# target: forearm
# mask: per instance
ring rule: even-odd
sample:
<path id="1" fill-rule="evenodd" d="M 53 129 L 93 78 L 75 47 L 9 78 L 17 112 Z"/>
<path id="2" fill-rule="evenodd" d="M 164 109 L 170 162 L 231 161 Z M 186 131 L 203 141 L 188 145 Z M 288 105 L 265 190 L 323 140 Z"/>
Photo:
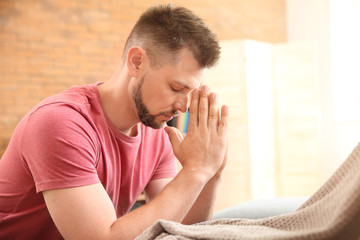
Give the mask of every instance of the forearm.
<path id="1" fill-rule="evenodd" d="M 216 175 L 210 180 L 208 182 L 205 186 L 194 204 L 184 219 L 182 223 L 185 224 L 192 224 L 209 220 L 212 218 L 218 187 L 221 181 L 221 175 Z"/>
<path id="2" fill-rule="evenodd" d="M 174 180 L 168 184 L 160 194 L 149 203 L 141 207 L 136 209 L 124 216 L 119 218 L 111 227 L 111 233 L 112 239 L 118 239 L 122 236 L 120 239 L 133 239 L 140 234 L 147 228 L 160 219 L 182 222 L 186 215 L 194 204 L 199 195 L 202 191 L 206 183 L 207 179 L 202 176 L 197 175 L 187 171 L 182 170 Z"/>

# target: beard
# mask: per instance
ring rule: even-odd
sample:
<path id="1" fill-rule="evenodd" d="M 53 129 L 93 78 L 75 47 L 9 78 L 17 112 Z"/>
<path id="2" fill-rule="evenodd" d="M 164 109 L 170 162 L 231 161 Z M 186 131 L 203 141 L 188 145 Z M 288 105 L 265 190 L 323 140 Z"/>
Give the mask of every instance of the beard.
<path id="1" fill-rule="evenodd" d="M 166 126 L 166 121 L 156 121 L 156 117 L 163 115 L 168 115 L 175 116 L 179 114 L 179 111 L 175 110 L 173 110 L 165 112 L 161 112 L 155 115 L 150 114 L 147 107 L 144 102 L 143 99 L 141 89 L 142 86 L 144 81 L 144 76 L 140 81 L 138 85 L 134 88 L 133 93 L 133 97 L 135 105 L 137 110 L 138 116 L 140 120 L 144 125 L 155 129 L 159 129 L 165 126 Z"/>

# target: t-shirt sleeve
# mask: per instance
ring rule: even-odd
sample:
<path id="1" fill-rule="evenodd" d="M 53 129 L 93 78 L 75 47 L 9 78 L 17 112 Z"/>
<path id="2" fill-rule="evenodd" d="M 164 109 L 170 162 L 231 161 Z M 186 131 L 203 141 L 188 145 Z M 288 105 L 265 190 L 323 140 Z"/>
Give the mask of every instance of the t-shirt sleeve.
<path id="1" fill-rule="evenodd" d="M 178 170 L 177 172 L 176 158 L 173 152 L 172 146 L 169 139 L 167 135 L 164 130 L 163 137 L 163 143 L 164 145 L 163 154 L 157 167 L 151 179 L 152 180 L 164 178 L 174 178 L 177 174 Z"/>
<path id="2" fill-rule="evenodd" d="M 51 104 L 40 107 L 29 115 L 26 125 L 23 131 L 21 142 L 22 155 L 24 163 L 28 168 L 35 182 L 36 190 L 38 192 L 51 189 L 65 188 L 82 186 L 100 182 L 96 169 L 97 150 L 96 141 L 96 135 L 89 122 L 82 116 L 80 112 L 73 108 L 64 104 Z"/>

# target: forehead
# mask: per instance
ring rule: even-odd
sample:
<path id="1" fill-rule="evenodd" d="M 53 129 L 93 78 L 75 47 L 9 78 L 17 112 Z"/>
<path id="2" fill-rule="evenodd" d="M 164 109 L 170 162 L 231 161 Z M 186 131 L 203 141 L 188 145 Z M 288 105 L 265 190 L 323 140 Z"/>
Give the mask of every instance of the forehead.
<path id="1" fill-rule="evenodd" d="M 185 48 L 179 51 L 178 56 L 176 62 L 171 64 L 167 64 L 162 67 L 162 72 L 167 76 L 168 80 L 173 84 L 181 85 L 183 87 L 190 89 L 198 88 L 201 83 L 201 78 L 203 73 L 203 69 L 193 55 L 188 49 Z"/>

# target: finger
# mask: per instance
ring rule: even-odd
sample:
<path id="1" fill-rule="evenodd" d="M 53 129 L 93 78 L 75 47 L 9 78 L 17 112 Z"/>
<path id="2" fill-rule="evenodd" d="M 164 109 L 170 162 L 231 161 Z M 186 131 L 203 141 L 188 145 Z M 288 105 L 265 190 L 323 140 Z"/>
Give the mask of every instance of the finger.
<path id="1" fill-rule="evenodd" d="M 210 93 L 209 96 L 209 105 L 210 103 L 209 111 L 208 124 L 209 128 L 213 129 L 216 131 L 217 129 L 219 117 L 219 110 L 217 102 L 217 95 L 214 93 Z"/>
<path id="2" fill-rule="evenodd" d="M 208 113 L 209 103 L 208 99 L 209 87 L 208 87 L 205 85 L 204 84 L 201 88 L 201 90 L 199 102 L 199 107 L 198 111 L 199 117 L 199 126 L 207 127 L 208 125 Z"/>
<path id="3" fill-rule="evenodd" d="M 224 162 L 222 163 L 226 164 L 228 155 L 228 143 L 229 141 L 227 137 L 226 139 L 226 148 L 224 158 Z"/>
<path id="4" fill-rule="evenodd" d="M 189 108 L 189 119 L 188 128 L 188 132 L 198 125 L 198 110 L 200 89 L 194 89 L 192 93 L 191 100 Z"/>
<path id="5" fill-rule="evenodd" d="M 165 130 L 169 137 L 169 139 L 171 143 L 174 150 L 175 151 L 182 141 L 182 137 L 181 139 L 177 133 L 176 128 L 172 127 L 167 127 L 169 126 L 165 127 Z"/>
<path id="6" fill-rule="evenodd" d="M 223 170 L 225 167 L 227 162 L 228 156 L 228 136 L 226 139 L 226 147 L 224 156 L 223 165 Z"/>
<path id="7" fill-rule="evenodd" d="M 222 135 L 227 133 L 228 122 L 229 114 L 229 110 L 227 106 L 225 104 L 221 109 L 221 118 L 219 122 L 218 128 L 218 132 L 221 136 Z"/>
<path id="8" fill-rule="evenodd" d="M 174 130 L 178 138 L 179 139 L 181 140 L 179 141 L 183 141 L 184 137 L 180 130 L 177 128 L 172 128 L 172 130 Z"/>

